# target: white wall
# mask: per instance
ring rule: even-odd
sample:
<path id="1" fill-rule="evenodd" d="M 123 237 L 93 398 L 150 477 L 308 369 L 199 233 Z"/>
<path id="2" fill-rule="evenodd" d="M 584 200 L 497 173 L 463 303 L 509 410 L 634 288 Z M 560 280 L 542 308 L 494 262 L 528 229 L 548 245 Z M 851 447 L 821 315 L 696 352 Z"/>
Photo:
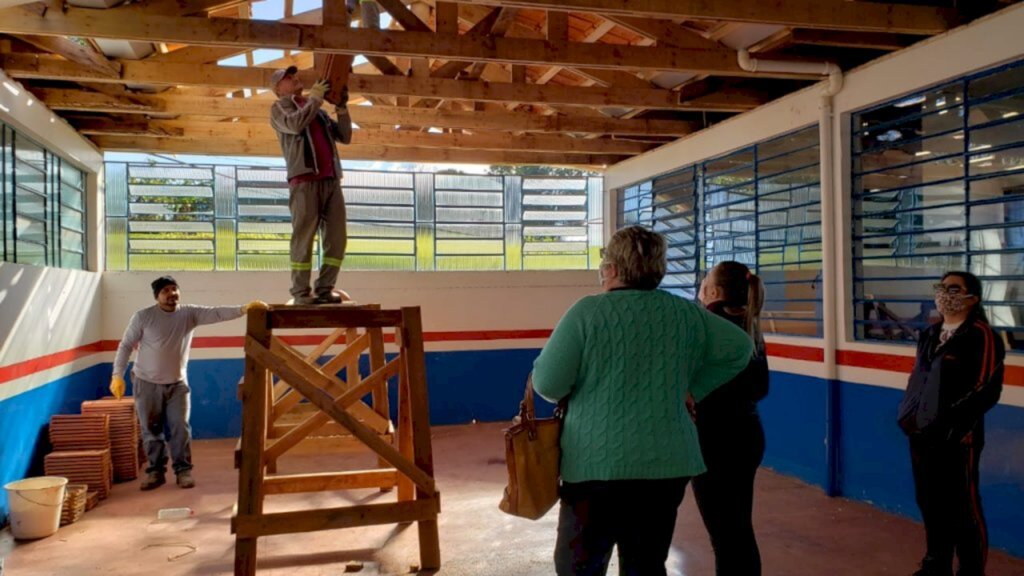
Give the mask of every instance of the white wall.
<path id="1" fill-rule="evenodd" d="M 0 263 L 0 368 L 98 343 L 101 338 L 101 324 L 100 273 Z M 71 362 L 0 383 L 0 401 L 25 392 L 97 363 L 100 359 L 98 354 L 87 354 Z"/>
<path id="2" fill-rule="evenodd" d="M 339 284 L 359 303 L 379 303 L 385 308 L 421 306 L 425 332 L 483 331 L 551 329 L 576 300 L 599 289 L 596 271 L 540 272 L 343 272 Z M 288 300 L 289 272 L 265 272 L 171 273 L 180 284 L 183 303 L 210 305 L 239 305 L 257 298 L 273 304 Z M 155 304 L 149 282 L 162 274 L 157 272 L 108 272 L 103 275 L 103 340 L 119 340 L 130 317 L 136 310 Z M 541 347 L 545 340 L 520 338 L 489 341 L 428 343 L 430 350 Z M 244 320 L 239 320 L 201 328 L 197 336 L 244 336 Z M 240 350 L 195 351 L 193 356 L 234 357 L 242 354 Z"/>
<path id="3" fill-rule="evenodd" d="M 850 214 L 849 125 L 851 113 L 945 81 L 1021 58 L 1024 51 L 1024 4 L 1017 4 L 972 23 L 867 64 L 846 74 L 843 90 L 834 98 L 833 140 L 830 144 L 835 158 L 833 188 L 838 195 L 835 208 L 838 242 L 833 257 L 839 262 L 837 283 L 839 308 L 837 325 L 825 329 L 837 331 L 840 349 L 913 356 L 913 347 L 855 342 L 852 337 L 851 278 Z M 616 189 L 819 122 L 822 85 L 820 83 L 695 134 L 610 167 L 605 174 L 605 188 L 609 206 L 614 206 L 614 193 Z M 905 386 L 905 376 L 876 370 L 840 367 L 840 378 L 866 379 L 894 386 Z M 1009 364 L 1024 365 L 1024 358 L 1014 355 L 1007 360 Z M 772 337 L 772 341 L 792 343 L 801 339 Z M 609 225 L 615 227 L 613 213 Z"/>
<path id="4" fill-rule="evenodd" d="M 55 114 L 37 99 L 20 84 L 0 70 L 0 120 L 12 126 L 21 133 L 31 138 L 52 151 L 59 153 L 82 169 L 88 172 L 97 173 L 102 171 L 103 156 L 90 141 L 82 136 L 59 116 Z M 8 87 L 13 87 L 19 94 L 14 94 Z"/>

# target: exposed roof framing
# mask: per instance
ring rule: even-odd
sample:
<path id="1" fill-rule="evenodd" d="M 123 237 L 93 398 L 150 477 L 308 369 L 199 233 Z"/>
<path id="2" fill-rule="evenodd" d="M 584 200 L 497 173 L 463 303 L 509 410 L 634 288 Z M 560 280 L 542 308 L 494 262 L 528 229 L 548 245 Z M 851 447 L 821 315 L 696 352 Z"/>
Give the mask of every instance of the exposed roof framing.
<path id="1" fill-rule="evenodd" d="M 314 54 L 359 56 L 349 77 L 352 116 L 358 127 L 344 157 L 402 161 L 520 163 L 604 167 L 810 84 L 818 78 L 788 73 L 749 73 L 738 67 L 736 49 L 747 48 L 762 58 L 806 58 L 810 50 L 823 50 L 846 67 L 856 65 L 962 23 L 968 16 L 948 7 L 840 0 L 788 0 L 784 3 L 741 0 L 648 0 L 640 3 L 617 0 L 377 0 L 392 21 L 388 29 L 363 28 L 359 11 L 352 15 L 356 27 L 347 27 L 342 0 L 329 0 L 327 21 L 321 9 L 295 15 L 293 0 L 283 0 L 281 20 L 253 20 L 250 0 L 142 0 L 109 9 L 89 9 L 42 2 L 0 10 L 0 55 L 3 69 L 105 150 L 280 155 L 267 119 L 273 98 L 265 89 L 274 69 L 295 64 L 307 80 L 314 79 Z M 256 49 L 278 50 L 271 60 L 257 61 Z"/>

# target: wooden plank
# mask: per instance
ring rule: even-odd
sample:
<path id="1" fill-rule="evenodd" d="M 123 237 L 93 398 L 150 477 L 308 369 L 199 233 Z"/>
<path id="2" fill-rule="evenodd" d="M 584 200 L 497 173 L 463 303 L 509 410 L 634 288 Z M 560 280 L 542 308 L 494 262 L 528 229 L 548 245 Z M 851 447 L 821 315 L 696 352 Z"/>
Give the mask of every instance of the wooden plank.
<path id="1" fill-rule="evenodd" d="M 410 10 L 406 6 L 401 0 L 377 0 L 378 4 L 385 10 L 407 31 L 433 32 L 430 27 Z"/>
<path id="2" fill-rule="evenodd" d="M 548 11 L 546 19 L 546 31 L 547 39 L 552 42 L 567 42 L 569 38 L 568 12 Z"/>
<path id="3" fill-rule="evenodd" d="M 274 476 L 267 477 L 264 482 L 265 494 L 269 495 L 302 493 L 385 487 L 393 487 L 397 481 L 397 472 L 394 468 L 352 471 Z"/>
<path id="4" fill-rule="evenodd" d="M 402 355 L 400 370 L 398 396 L 398 412 L 397 441 L 398 449 L 403 456 L 410 460 L 414 460 L 412 413 L 409 398 L 409 377 L 408 364 Z M 403 476 L 399 478 L 397 499 L 402 502 L 415 500 L 415 487 L 411 480 Z M 398 329 L 395 336 L 395 344 L 401 348 L 404 348 L 403 344 L 402 331 Z"/>
<path id="5" fill-rule="evenodd" d="M 373 431 L 379 434 L 389 430 L 390 422 L 388 418 L 373 411 L 359 401 L 362 397 L 370 393 L 395 374 L 399 370 L 398 361 L 393 361 L 372 374 L 364 381 L 345 390 L 337 397 L 330 396 L 333 405 L 343 410 L 361 407 L 363 410 L 353 411 L 353 415 L 361 417 Z M 312 414 L 275 441 L 265 452 L 268 461 L 275 461 L 313 432 L 328 422 L 330 418 L 327 413 L 320 411 Z M 319 389 L 330 384 L 329 380 L 316 370 L 310 371 L 293 364 L 296 370 L 304 372 L 310 378 L 307 382 Z M 287 352 L 276 340 L 271 343 L 270 352 L 280 356 L 288 356 Z M 310 401 L 316 404 L 312 399 L 307 397 Z M 383 426 L 377 425 L 378 420 Z"/>
<path id="6" fill-rule="evenodd" d="M 324 373 L 333 375 L 354 360 L 357 360 L 362 353 L 367 350 L 370 344 L 370 337 L 364 334 L 363 336 L 355 339 L 347 344 L 345 348 L 339 353 L 326 362 L 321 369 Z M 349 385 L 358 383 L 349 381 Z"/>
<path id="7" fill-rule="evenodd" d="M 356 159 L 419 162 L 497 164 L 536 164 L 554 166 L 586 167 L 592 169 L 600 169 L 631 157 L 626 155 L 565 154 L 444 149 L 385 147 L 363 147 L 347 146 L 343 157 L 349 159 Z M 177 138 L 145 138 L 114 136 L 94 136 L 90 138 L 99 149 L 110 151 L 162 152 L 251 156 L 281 156 L 279 143 L 273 140 L 246 142 L 223 140 L 212 141 L 208 139 L 196 140 Z M 316 327 L 331 327 L 328 322 L 312 319 Z"/>
<path id="8" fill-rule="evenodd" d="M 262 457 L 266 442 L 267 383 L 266 368 L 248 354 L 245 360 L 245 380 L 242 393 L 242 426 L 237 511 L 242 516 L 259 516 L 263 511 L 263 492 L 264 462 Z M 237 576 L 254 576 L 256 572 L 257 541 L 255 536 L 236 535 L 234 571 Z M 247 339 L 259 346 L 269 345 L 271 336 L 267 310 L 255 308 L 247 312 Z"/>
<path id="9" fill-rule="evenodd" d="M 311 382 L 316 386 L 332 397 L 337 397 L 345 394 L 356 388 L 350 383 L 346 383 L 331 372 L 325 371 L 326 366 L 318 368 L 304 361 L 300 370 L 312 369 L 323 377 Z M 363 403 L 358 402 L 350 406 L 346 405 L 352 413 L 367 425 L 379 433 L 387 431 L 390 426 L 390 420 L 382 417 Z M 271 344 L 271 350 L 277 352 L 287 350 L 290 355 L 299 356 L 298 352 L 277 338 L 273 338 Z M 295 400 L 288 400 L 294 407 Z M 369 389 L 357 398 L 370 392 Z"/>
<path id="10" fill-rule="evenodd" d="M 402 331 L 403 355 L 407 369 L 410 413 L 412 420 L 413 448 L 414 462 L 418 468 L 433 477 L 433 462 L 431 440 L 428 397 L 422 329 L 422 324 L 419 307 L 402 307 L 403 323 Z M 439 530 L 436 516 L 422 519 L 418 522 L 418 530 L 421 567 L 425 569 L 440 569 L 441 560 L 439 540 Z M 429 501 L 434 496 L 417 486 L 416 501 Z"/>
<path id="11" fill-rule="evenodd" d="M 109 59 L 86 40 L 76 41 L 69 38 L 50 36 L 26 35 L 15 36 L 34 46 L 61 56 L 71 61 L 90 67 L 103 74 L 115 78 L 120 75 L 121 67 L 120 63 Z"/>
<path id="12" fill-rule="evenodd" d="M 291 328 L 317 328 L 360 327 L 385 327 L 400 326 L 402 319 L 401 312 L 396 310 L 369 310 L 355 309 L 351 306 L 341 305 L 326 305 L 322 306 L 295 306 L 273 307 L 270 317 L 270 325 L 272 329 Z"/>
<path id="13" fill-rule="evenodd" d="M 459 15 L 458 2 L 437 1 L 435 5 L 435 32 L 438 34 L 457 35 L 459 32 L 459 23 L 458 19 Z"/>
<path id="14" fill-rule="evenodd" d="M 473 25 L 466 33 L 467 37 L 482 39 L 487 37 L 492 31 L 502 12 L 501 8 L 495 8 L 484 17 Z M 431 76 L 441 78 L 454 78 L 464 69 L 473 63 L 471 61 L 461 60 L 453 60 L 446 63 L 437 69 L 431 72 Z"/>
<path id="15" fill-rule="evenodd" d="M 734 51 L 723 47 L 716 50 L 694 50 L 665 46 L 640 46 L 560 42 L 507 37 L 492 37 L 487 43 L 465 36 L 438 36 L 428 29 L 420 31 L 401 31 L 287 24 L 277 22 L 223 18 L 174 17 L 140 14 L 130 20 L 111 18 L 105 11 L 71 8 L 65 13 L 50 11 L 44 19 L 16 9 L 0 10 L 0 32 L 185 43 L 196 45 L 294 50 L 356 55 L 400 56 L 512 64 L 578 66 L 597 68 L 630 68 L 642 70 L 672 70 L 727 75 L 777 77 L 778 73 L 748 73 L 739 67 Z M 386 0 L 400 5 L 402 0 Z"/>
<path id="16" fill-rule="evenodd" d="M 791 33 L 791 42 L 795 44 L 802 44 L 837 47 L 842 48 L 869 49 L 892 51 L 900 50 L 911 45 L 920 39 L 914 36 L 880 33 L 827 31 L 804 29 L 793 29 Z"/>
<path id="17" fill-rule="evenodd" d="M 352 146 L 375 146 L 479 150 L 602 154 L 642 154 L 655 146 L 641 142 L 610 139 L 586 139 L 560 135 L 522 135 L 510 140 L 506 135 L 489 133 L 471 134 L 452 133 L 440 134 L 407 131 L 358 129 L 353 132 Z M 172 120 L 155 120 L 147 122 L 133 122 L 126 125 L 112 119 L 97 119 L 78 123 L 81 133 L 91 135 L 136 135 L 140 137 L 179 137 L 196 140 L 207 138 L 223 138 L 253 140 L 273 140 L 277 133 L 267 124 L 211 122 Z M 338 149 L 343 156 L 349 156 L 347 145 Z"/>
<path id="18" fill-rule="evenodd" d="M 778 25 L 792 27 L 861 31 L 895 32 L 928 35 L 944 32 L 960 23 L 960 15 L 956 9 L 885 3 L 851 2 L 845 0 L 788 0 L 784 3 L 754 2 L 747 0 L 649 0 L 642 2 L 628 2 L 621 0 L 465 0 L 468 4 L 548 10 L 572 11 L 669 20 L 714 20 Z"/>
<path id="19" fill-rule="evenodd" d="M 666 136 L 685 136 L 700 128 L 695 122 L 670 120 L 620 119 L 604 117 L 583 117 L 558 114 L 546 116 L 536 114 L 511 112 L 416 109 L 382 106 L 353 106 L 349 112 L 356 123 L 388 123 L 407 126 L 447 128 L 462 128 L 487 131 L 502 130 L 553 133 L 568 132 L 577 133 Z M 119 114 L 150 114 L 203 116 L 211 115 L 267 120 L 272 99 L 233 99 L 193 96 L 176 93 L 160 95 L 136 95 L 129 99 L 78 90 L 50 89 L 32 89 L 37 97 L 53 110 L 101 112 Z"/>
<path id="20" fill-rule="evenodd" d="M 376 75 L 352 74 L 349 83 L 352 95 L 389 96 L 425 96 L 442 99 L 473 100 L 485 102 L 518 102 L 536 104 L 599 107 L 614 107 L 735 112 L 749 110 L 752 104 L 724 95 L 719 99 L 709 98 L 699 106 L 679 103 L 673 91 L 654 88 L 641 90 L 622 87 L 581 87 L 483 82 L 434 78 L 418 78 Z M 256 68 L 236 68 L 207 65 L 165 64 L 152 64 L 145 61 L 124 61 L 121 79 L 112 79 L 75 63 L 35 55 L 4 54 L 1 61 L 6 74 L 16 78 L 42 79 L 184 86 L 202 86 L 235 89 L 244 87 L 265 89 L 272 70 Z M 305 80 L 316 80 L 314 71 L 304 71 L 299 74 Z M 263 114 L 269 114 L 269 103 Z M 214 108 L 209 114 L 218 114 Z M 225 106 L 231 103 L 225 98 Z"/>
<path id="21" fill-rule="evenodd" d="M 703 37 L 673 22 L 664 20 L 613 15 L 605 15 L 605 18 L 626 29 L 656 41 L 660 44 L 692 49 L 720 49 L 721 45 L 714 41 Z"/>
<path id="22" fill-rule="evenodd" d="M 438 497 L 425 500 L 403 503 L 388 503 L 265 514 L 248 516 L 240 515 L 232 520 L 233 529 L 237 534 L 249 537 L 266 536 L 375 525 L 413 522 L 429 518 L 435 518 L 440 509 Z"/>
<path id="23" fill-rule="evenodd" d="M 307 365 L 296 363 L 287 350 L 282 350 L 283 357 L 278 357 L 257 341 L 253 339 L 247 339 L 246 352 L 279 375 L 286 377 L 300 393 L 339 423 L 346 427 L 357 438 L 386 460 L 428 494 L 435 494 L 436 490 L 433 478 L 420 469 L 378 436 L 376 432 L 361 423 L 341 408 L 334 404 L 333 399 L 309 382 L 323 378 L 322 374 Z"/>

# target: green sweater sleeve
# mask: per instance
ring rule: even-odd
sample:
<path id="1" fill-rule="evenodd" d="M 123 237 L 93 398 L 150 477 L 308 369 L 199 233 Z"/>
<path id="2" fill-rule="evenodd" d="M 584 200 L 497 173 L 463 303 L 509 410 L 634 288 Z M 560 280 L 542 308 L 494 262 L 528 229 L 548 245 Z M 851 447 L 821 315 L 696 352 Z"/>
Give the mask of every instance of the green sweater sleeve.
<path id="1" fill-rule="evenodd" d="M 569 395 L 578 378 L 585 342 L 585 336 L 583 318 L 584 314 L 583 310 L 585 300 L 581 300 L 571 307 L 555 328 L 551 336 L 534 363 L 533 376 L 533 384 L 535 392 L 547 400 L 554 403 Z"/>
<path id="2" fill-rule="evenodd" d="M 743 370 L 751 360 L 753 349 L 753 342 L 747 333 L 732 323 L 714 314 L 701 310 L 700 317 L 703 321 L 705 335 L 701 366 L 694 375 L 691 384 L 690 391 L 698 403 L 716 389 L 729 381 Z"/>

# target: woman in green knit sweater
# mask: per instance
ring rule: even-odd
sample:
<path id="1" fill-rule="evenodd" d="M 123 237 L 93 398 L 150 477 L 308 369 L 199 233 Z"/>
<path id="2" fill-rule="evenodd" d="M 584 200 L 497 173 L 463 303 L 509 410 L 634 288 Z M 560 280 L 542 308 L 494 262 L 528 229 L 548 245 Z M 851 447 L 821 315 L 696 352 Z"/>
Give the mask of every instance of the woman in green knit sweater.
<path id="1" fill-rule="evenodd" d="M 533 380 L 535 391 L 550 402 L 569 399 L 561 439 L 561 501 L 555 560 L 557 575 L 605 574 L 613 546 L 618 545 L 621 575 L 663 575 L 677 515 L 689 479 L 704 472 L 696 430 L 684 403 L 689 392 L 698 401 L 747 367 L 754 345 L 744 330 L 692 303 L 657 289 L 666 271 L 666 242 L 662 236 L 637 226 L 618 231 L 607 245 L 599 271 L 603 293 L 581 299 L 563 316 L 534 365 Z"/>

